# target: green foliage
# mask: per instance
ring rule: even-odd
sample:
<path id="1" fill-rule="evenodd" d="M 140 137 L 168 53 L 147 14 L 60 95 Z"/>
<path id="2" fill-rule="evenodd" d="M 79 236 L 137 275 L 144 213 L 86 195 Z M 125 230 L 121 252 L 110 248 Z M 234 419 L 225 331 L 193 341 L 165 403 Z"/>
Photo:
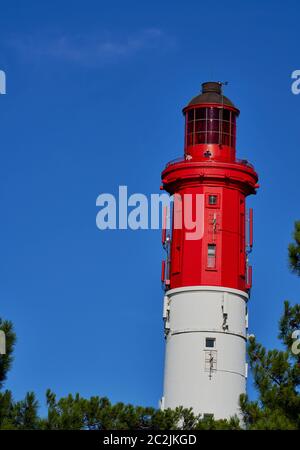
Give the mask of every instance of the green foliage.
<path id="1" fill-rule="evenodd" d="M 294 242 L 289 244 L 288 250 L 289 256 L 289 261 L 290 269 L 295 273 L 300 276 L 300 221 L 296 221 L 294 225 L 294 229 L 293 236 Z"/>
<path id="2" fill-rule="evenodd" d="M 17 429 L 39 429 L 38 407 L 38 403 L 33 392 L 26 393 L 25 399 L 14 404 L 13 413 L 13 422 Z"/>
<path id="3" fill-rule="evenodd" d="M 293 343 L 292 333 L 296 330 L 300 330 L 300 305 L 298 304 L 291 306 L 289 302 L 285 300 L 284 305 L 284 312 L 282 317 L 279 323 L 279 339 L 281 339 L 286 348 L 290 349 Z"/>
<path id="4" fill-rule="evenodd" d="M 285 300 L 283 314 L 279 322 L 279 337 L 283 346 L 283 350 L 267 350 L 254 339 L 249 340 L 248 351 L 249 360 L 259 397 L 257 402 L 251 402 L 246 395 L 241 395 L 240 404 L 243 413 L 245 426 L 249 429 L 300 429 L 300 354 L 295 354 L 291 351 L 293 342 L 293 332 L 300 329 L 300 304 L 292 306 Z M 294 242 L 289 245 L 288 249 L 290 268 L 292 272 L 300 276 L 300 221 L 296 221 L 293 235 Z"/>
<path id="5" fill-rule="evenodd" d="M 3 429 L 13 429 L 15 428 L 14 423 L 14 409 L 12 395 L 10 391 L 6 391 L 2 393 L 0 391 L 0 430 Z"/>
<path id="6" fill-rule="evenodd" d="M 9 321 L 3 321 L 0 317 L 0 329 L 5 333 L 6 343 L 6 354 L 0 356 L 0 390 L 3 386 L 3 384 L 7 377 L 7 373 L 11 367 L 13 359 L 13 352 L 16 340 L 16 335 L 14 332 L 12 323 Z"/>
<path id="7" fill-rule="evenodd" d="M 74 397 L 70 395 L 57 400 L 54 393 L 48 390 L 46 396 L 48 411 L 48 418 L 40 419 L 37 413 L 38 406 L 33 393 L 28 393 L 24 401 L 14 402 L 10 390 L 0 394 L 0 430 L 7 429 L 12 429 L 77 430 L 83 429 L 88 430 L 187 430 L 240 429 L 238 418 L 234 418 L 229 421 L 225 420 L 215 421 L 211 418 L 201 419 L 193 414 L 191 410 L 180 407 L 174 410 L 168 409 L 163 411 L 152 408 L 120 403 L 112 405 L 107 398 L 93 397 L 84 400 L 78 393 Z"/>
<path id="8" fill-rule="evenodd" d="M 6 390 L 4 393 L 0 393 L 0 429 L 24 429 L 22 430 L 31 429 L 40 429 L 40 420 L 38 416 L 38 403 L 35 397 L 34 393 L 27 393 L 24 400 L 16 402 L 14 402 L 11 392 Z"/>
<path id="9" fill-rule="evenodd" d="M 251 403 L 246 395 L 241 395 L 240 404 L 243 415 L 246 428 L 251 429 L 296 429 L 300 428 L 300 398 L 299 394 L 300 372 L 300 367 L 289 349 L 283 350 L 271 350 L 267 351 L 261 344 L 257 343 L 255 339 L 250 339 L 248 348 L 249 362 L 253 374 L 255 386 L 258 390 L 259 400 Z"/>
<path id="10" fill-rule="evenodd" d="M 118 403 L 113 406 L 106 397 L 92 397 L 89 399 L 85 399 L 76 394 L 74 398 L 71 394 L 57 401 L 55 394 L 48 390 L 47 393 L 48 417 L 41 422 L 41 428 L 46 429 L 77 429 L 100 430 L 173 430 L 180 429 L 184 430 L 201 429 L 230 428 L 238 429 L 238 420 L 234 419 L 230 422 L 225 421 L 220 421 L 220 427 L 213 419 L 209 420 L 202 420 L 193 414 L 191 409 L 177 408 L 175 410 L 167 409 L 163 411 L 148 407 L 135 406 L 128 404 Z"/>

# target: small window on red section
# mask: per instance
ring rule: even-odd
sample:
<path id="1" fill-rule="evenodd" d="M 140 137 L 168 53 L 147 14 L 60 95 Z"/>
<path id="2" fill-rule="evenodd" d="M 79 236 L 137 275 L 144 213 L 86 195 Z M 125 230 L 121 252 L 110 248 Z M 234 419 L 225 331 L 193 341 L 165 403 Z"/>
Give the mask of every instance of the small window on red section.
<path id="1" fill-rule="evenodd" d="M 216 244 L 208 244 L 207 261 L 207 268 L 211 269 L 215 269 L 216 265 Z"/>
<path id="2" fill-rule="evenodd" d="M 218 208 L 220 205 L 220 198 L 219 194 L 213 193 L 207 193 L 206 196 L 206 207 L 213 208 Z"/>
<path id="3" fill-rule="evenodd" d="M 209 205 L 216 205 L 217 203 L 217 195 L 209 195 L 208 197 L 208 201 Z"/>

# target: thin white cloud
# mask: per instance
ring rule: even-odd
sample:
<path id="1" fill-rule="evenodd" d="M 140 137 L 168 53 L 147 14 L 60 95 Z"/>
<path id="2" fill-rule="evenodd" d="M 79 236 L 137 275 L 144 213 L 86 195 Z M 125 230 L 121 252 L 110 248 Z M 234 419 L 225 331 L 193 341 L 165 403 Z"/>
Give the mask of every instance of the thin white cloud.
<path id="1" fill-rule="evenodd" d="M 115 37 L 110 34 L 99 36 L 92 35 L 76 36 L 67 35 L 45 36 L 19 36 L 12 38 L 7 42 L 11 49 L 14 49 L 22 58 L 30 60 L 45 58 L 49 58 L 62 61 L 76 63 L 83 65 L 99 65 L 119 61 L 141 52 L 153 49 L 158 49 L 167 48 L 173 45 L 173 40 L 168 37 L 160 30 L 155 28 L 143 30 L 134 34 L 126 35 Z"/>

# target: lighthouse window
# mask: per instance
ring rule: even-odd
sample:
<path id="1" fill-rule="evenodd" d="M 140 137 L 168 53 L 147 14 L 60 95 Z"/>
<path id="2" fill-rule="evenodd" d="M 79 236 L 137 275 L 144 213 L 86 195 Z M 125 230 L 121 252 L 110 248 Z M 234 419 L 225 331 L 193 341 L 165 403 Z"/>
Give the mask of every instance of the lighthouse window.
<path id="1" fill-rule="evenodd" d="M 217 203 L 217 195 L 209 195 L 208 198 L 209 205 L 216 205 Z"/>
<path id="2" fill-rule="evenodd" d="M 235 147 L 236 135 L 236 113 L 230 110 L 213 107 L 198 107 L 198 108 L 187 111 L 186 120 L 187 121 L 186 128 L 186 145 L 189 146 L 201 144 L 216 144 Z"/>
<path id="3" fill-rule="evenodd" d="M 215 268 L 216 264 L 216 244 L 208 244 L 208 250 L 207 263 L 207 267 L 211 269 Z"/>
<path id="4" fill-rule="evenodd" d="M 216 342 L 215 338 L 206 338 L 206 347 L 209 348 L 214 348 L 215 346 L 215 340 Z"/>

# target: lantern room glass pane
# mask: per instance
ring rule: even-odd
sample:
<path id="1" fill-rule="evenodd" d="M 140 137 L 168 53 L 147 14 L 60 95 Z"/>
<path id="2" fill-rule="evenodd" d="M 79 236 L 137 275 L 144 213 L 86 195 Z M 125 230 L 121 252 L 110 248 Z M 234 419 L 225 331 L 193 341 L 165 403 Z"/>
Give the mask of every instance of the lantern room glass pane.
<path id="1" fill-rule="evenodd" d="M 222 136 L 222 144 L 228 146 L 230 146 L 231 142 L 230 135 L 228 134 L 223 133 Z"/>
<path id="2" fill-rule="evenodd" d="M 232 122 L 231 123 L 231 134 L 234 135 L 236 134 L 236 125 L 234 121 Z"/>
<path id="3" fill-rule="evenodd" d="M 236 136 L 236 114 L 232 111 L 225 109 L 214 107 L 199 107 L 201 108 L 192 109 L 187 112 L 186 118 L 187 146 L 202 144 L 222 144 L 226 146 L 235 147 Z"/>
<path id="4" fill-rule="evenodd" d="M 219 119 L 219 117 L 220 109 L 218 108 L 208 108 L 208 118 L 211 119 Z"/>
<path id="5" fill-rule="evenodd" d="M 207 135 L 207 143 L 210 144 L 217 144 L 219 143 L 219 139 L 220 135 L 219 132 L 208 132 Z"/>
<path id="6" fill-rule="evenodd" d="M 230 122 L 222 121 L 222 132 L 224 133 L 228 133 L 229 135 L 230 131 Z"/>
<path id="7" fill-rule="evenodd" d="M 206 130 L 206 120 L 199 120 L 195 122 L 195 132 L 205 132 Z"/>
<path id="8" fill-rule="evenodd" d="M 193 121 L 194 119 L 194 112 L 195 110 L 193 109 L 191 110 L 189 110 L 188 113 L 188 121 Z"/>
<path id="9" fill-rule="evenodd" d="M 194 122 L 188 122 L 187 127 L 187 133 L 189 134 L 193 132 L 194 130 Z"/>
<path id="10" fill-rule="evenodd" d="M 197 120 L 206 119 L 206 116 L 207 108 L 200 108 L 196 109 L 195 115 L 195 119 Z"/>
<path id="11" fill-rule="evenodd" d="M 219 131 L 220 124 L 219 120 L 209 120 L 207 123 L 207 130 L 210 131 Z"/>
<path id="12" fill-rule="evenodd" d="M 222 112 L 222 119 L 225 121 L 230 121 L 230 113 L 232 112 L 226 109 L 223 109 Z"/>
<path id="13" fill-rule="evenodd" d="M 206 142 L 206 133 L 202 132 L 203 133 L 198 133 L 195 135 L 196 139 L 195 140 L 195 144 L 205 144 Z"/>
<path id="14" fill-rule="evenodd" d="M 187 144 L 188 146 L 193 145 L 193 134 L 188 134 L 187 137 Z"/>

